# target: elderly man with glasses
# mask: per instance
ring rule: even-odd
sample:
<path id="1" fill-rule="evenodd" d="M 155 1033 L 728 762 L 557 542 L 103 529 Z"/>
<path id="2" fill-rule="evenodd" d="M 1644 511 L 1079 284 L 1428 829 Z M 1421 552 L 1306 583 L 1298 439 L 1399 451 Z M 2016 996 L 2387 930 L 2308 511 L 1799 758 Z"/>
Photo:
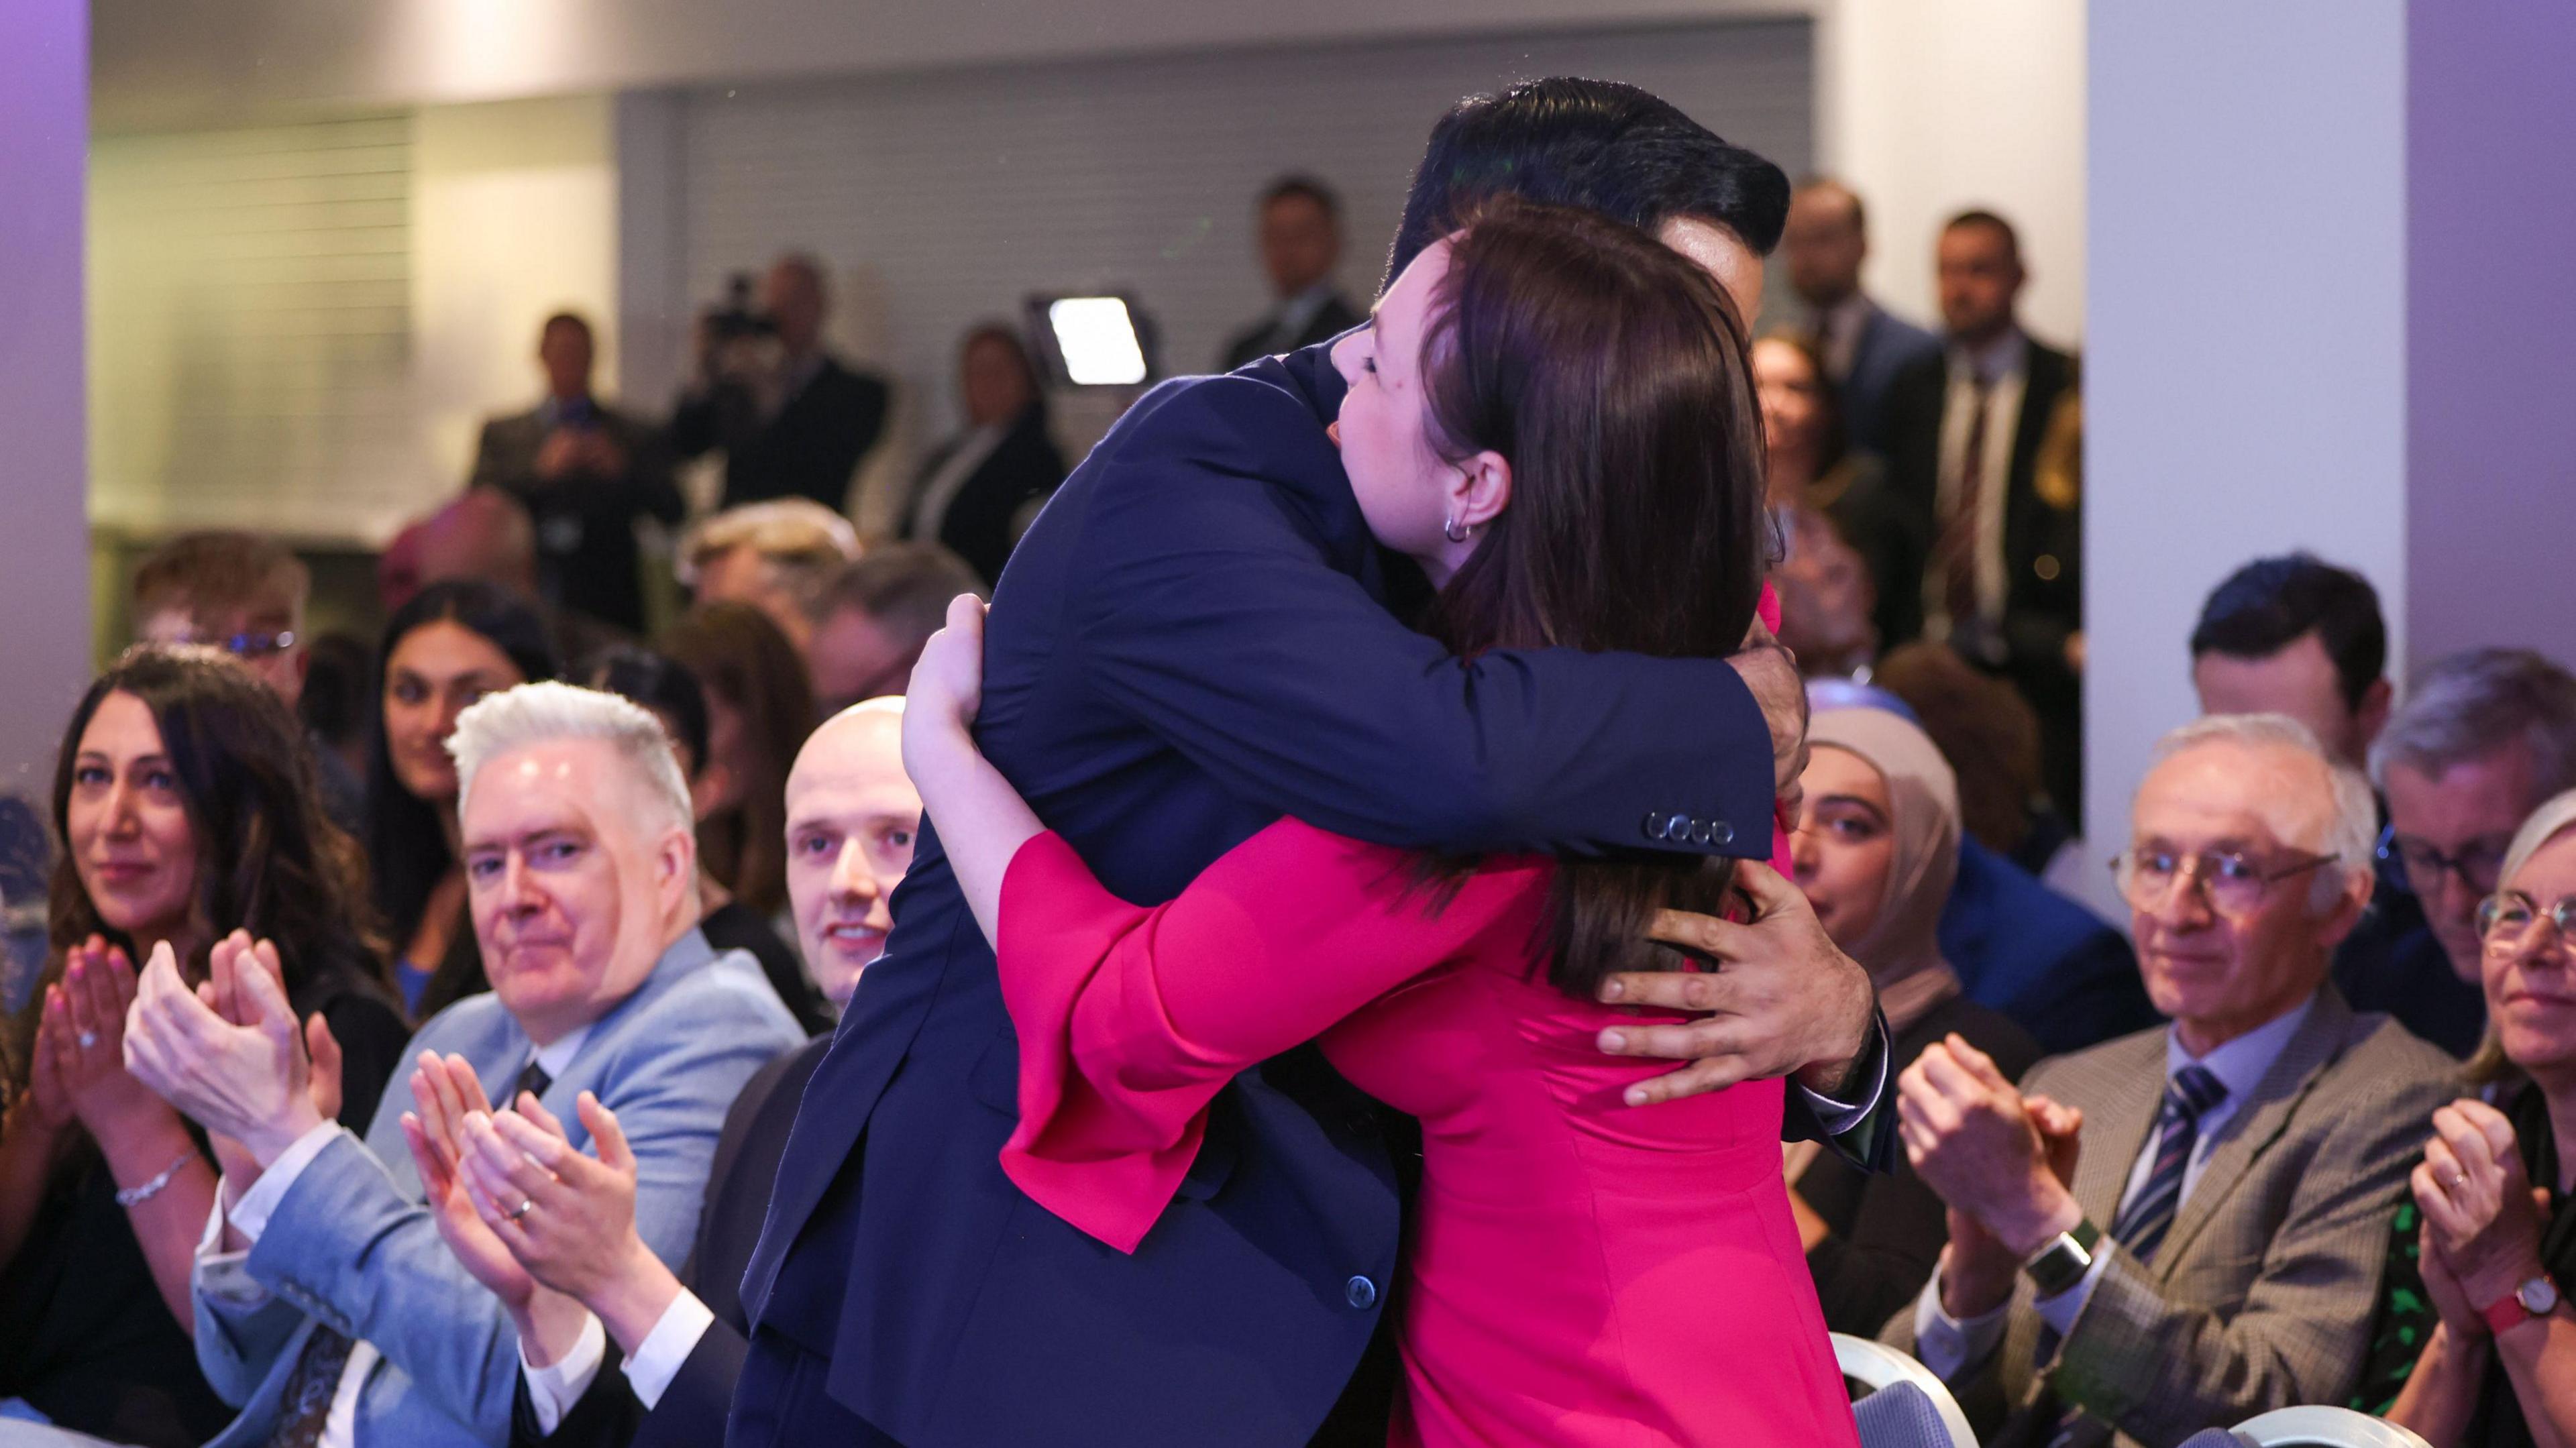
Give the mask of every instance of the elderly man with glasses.
<path id="1" fill-rule="evenodd" d="M 2279 1405 L 2343 1400 L 2362 1367 L 2389 1220 L 2431 1114 L 2454 1090 L 2449 1060 L 2384 1016 L 2356 1014 L 2327 978 L 2332 951 L 2364 911 L 2372 889 L 2373 797 L 2359 774 L 2333 761 L 2306 727 L 2282 715 L 2209 717 L 2168 735 L 2134 800 L 2132 845 L 2115 861 L 2149 995 L 2171 1024 L 2039 1064 L 2019 1090 L 1963 1041 L 1934 1044 L 1900 1079 L 1900 1131 L 1914 1169 L 1950 1206 L 1951 1238 L 1932 1283 L 1884 1334 L 1949 1380 L 1991 1444 L 2163 1444 Z"/>

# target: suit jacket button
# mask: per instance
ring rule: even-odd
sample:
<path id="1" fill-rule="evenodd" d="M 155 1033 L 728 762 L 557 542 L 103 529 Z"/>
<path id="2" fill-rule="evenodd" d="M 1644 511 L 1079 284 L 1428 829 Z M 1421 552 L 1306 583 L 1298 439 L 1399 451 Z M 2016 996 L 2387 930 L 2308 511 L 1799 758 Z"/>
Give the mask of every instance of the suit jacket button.
<path id="1" fill-rule="evenodd" d="M 1346 1299 L 1354 1309 L 1366 1310 L 1377 1302 L 1378 1289 L 1372 1280 L 1363 1275 L 1356 1275 L 1348 1279 L 1345 1288 Z"/>
<path id="2" fill-rule="evenodd" d="M 1666 837 L 1665 817 L 1659 812 L 1651 812 L 1646 815 L 1643 825 L 1643 832 L 1647 838 L 1660 840 Z"/>
<path id="3" fill-rule="evenodd" d="M 1689 832 L 1693 822 L 1689 816 L 1677 813 L 1670 816 L 1666 828 L 1666 837 L 1677 843 L 1686 842 L 1689 838 Z"/>
<path id="4" fill-rule="evenodd" d="M 1731 843 L 1734 837 L 1734 832 L 1729 824 L 1723 821 L 1714 821 L 1710 828 L 1710 842 L 1722 847 Z"/>
<path id="5" fill-rule="evenodd" d="M 2061 569 L 2060 561 L 2053 555 L 2042 554 L 2035 559 L 2033 565 L 2036 576 L 2043 581 L 2053 581 L 2059 576 Z"/>
<path id="6" fill-rule="evenodd" d="M 1694 820 L 1690 835 L 1691 841 L 1697 844 L 1706 845 L 1710 840 L 1710 827 L 1708 822 L 1703 820 Z"/>

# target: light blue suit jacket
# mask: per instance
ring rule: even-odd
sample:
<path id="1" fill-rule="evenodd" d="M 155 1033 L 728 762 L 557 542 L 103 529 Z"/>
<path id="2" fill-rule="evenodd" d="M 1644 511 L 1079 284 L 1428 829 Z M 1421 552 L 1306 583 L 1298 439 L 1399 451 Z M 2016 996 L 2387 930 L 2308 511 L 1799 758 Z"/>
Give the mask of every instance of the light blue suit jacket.
<path id="1" fill-rule="evenodd" d="M 411 1097 L 398 1085 L 387 1090 L 362 1147 L 345 1137 L 324 1148 L 287 1192 L 246 1260 L 248 1273 L 272 1295 L 248 1309 L 200 1290 L 196 1297 L 197 1357 L 216 1393 L 244 1410 L 212 1448 L 250 1448 L 270 1441 L 289 1378 L 317 1319 L 383 1354 L 359 1399 L 358 1439 L 369 1448 L 438 1448 L 507 1444 L 520 1368 L 516 1332 L 498 1299 L 468 1275 L 439 1237 L 398 1122 Z M 637 1226 L 645 1245 L 676 1268 L 690 1248 L 722 1122 L 740 1087 L 768 1061 L 803 1038 L 751 956 L 737 951 L 718 957 L 694 928 L 669 947 L 639 990 L 604 1015 L 542 1099 L 580 1149 L 590 1142 L 573 1109 L 579 1092 L 589 1090 L 616 1113 L 638 1161 Z M 534 1045 L 494 995 L 462 1000 L 424 1025 L 405 1054 L 459 1054 L 472 1063 L 488 1097 L 499 1101 L 534 1055 Z"/>

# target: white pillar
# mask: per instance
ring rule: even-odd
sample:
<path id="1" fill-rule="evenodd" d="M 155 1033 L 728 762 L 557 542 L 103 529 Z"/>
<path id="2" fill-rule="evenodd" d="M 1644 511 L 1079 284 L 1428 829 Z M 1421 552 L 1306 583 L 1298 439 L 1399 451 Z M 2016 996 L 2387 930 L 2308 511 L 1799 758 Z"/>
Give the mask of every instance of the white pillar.
<path id="1" fill-rule="evenodd" d="M 2096 0 L 2090 12 L 2090 267 L 2086 377 L 2088 822 L 2097 859 L 2126 842 L 2128 801 L 2156 736 L 2194 716 L 2186 640 L 2206 591 L 2246 559 L 2303 547 L 2370 577 L 2389 617 L 2393 672 L 2472 643 L 2524 644 L 2576 659 L 2576 487 L 2576 289 L 2567 284 L 2564 239 L 2576 225 L 2576 113 L 2563 106 L 2563 78 L 2576 68 L 2576 18 L 2561 9 L 2472 0 Z"/>
<path id="2" fill-rule="evenodd" d="M 85 503 L 86 458 L 83 287 L 83 219 L 88 110 L 88 8 L 86 0 L 13 0 L 0 7 L 0 378 L 0 621 L 0 792 L 44 800 L 60 729 L 91 673 L 90 562 Z"/>

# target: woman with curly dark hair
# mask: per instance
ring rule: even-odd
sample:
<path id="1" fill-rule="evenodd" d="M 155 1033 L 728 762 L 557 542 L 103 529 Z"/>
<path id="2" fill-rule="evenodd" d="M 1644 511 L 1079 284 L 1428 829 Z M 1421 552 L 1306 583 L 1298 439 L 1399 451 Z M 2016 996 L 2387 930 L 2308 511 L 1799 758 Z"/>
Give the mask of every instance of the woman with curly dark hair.
<path id="1" fill-rule="evenodd" d="M 317 1061 L 317 1097 L 345 1122 L 364 1127 L 408 1037 L 367 922 L 359 848 L 322 813 L 313 761 L 285 704 L 238 664 L 213 650 L 147 645 L 130 652 L 87 690 L 65 731 L 50 803 L 61 850 L 49 896 L 51 959 L 38 996 L 9 1035 L 6 1120 L 0 1120 L 0 1396 L 64 1426 L 138 1444 L 201 1442 L 231 1417 L 200 1378 L 191 1346 L 190 1266 L 218 1189 L 212 1143 L 124 1069 L 121 1037 L 140 962 L 165 945 L 196 981 L 219 939 L 238 930 L 274 943 L 287 990 Z"/>

